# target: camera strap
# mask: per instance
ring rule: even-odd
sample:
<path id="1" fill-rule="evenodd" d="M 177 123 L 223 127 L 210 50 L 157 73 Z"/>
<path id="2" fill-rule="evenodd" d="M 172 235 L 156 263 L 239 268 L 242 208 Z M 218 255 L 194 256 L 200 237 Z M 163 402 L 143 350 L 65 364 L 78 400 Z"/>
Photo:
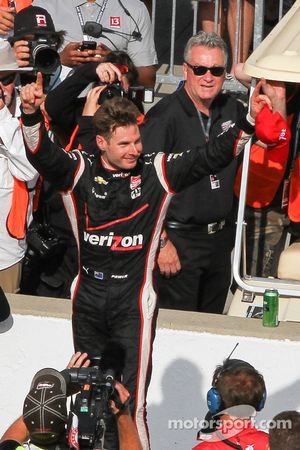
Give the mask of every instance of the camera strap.
<path id="1" fill-rule="evenodd" d="M 82 12 L 81 7 L 87 3 L 88 2 L 85 2 L 80 5 L 76 6 L 76 11 L 79 22 L 83 32 L 85 23 L 84 21 Z M 108 1 L 109 0 L 104 0 L 101 7 L 98 8 L 100 8 L 97 16 L 95 21 L 96 23 L 100 23 L 102 19 L 104 11 L 105 11 Z M 94 39 L 90 36 L 85 34 L 83 36 L 84 40 L 90 40 Z M 98 6 L 99 6 L 96 2 L 95 4 Z"/>

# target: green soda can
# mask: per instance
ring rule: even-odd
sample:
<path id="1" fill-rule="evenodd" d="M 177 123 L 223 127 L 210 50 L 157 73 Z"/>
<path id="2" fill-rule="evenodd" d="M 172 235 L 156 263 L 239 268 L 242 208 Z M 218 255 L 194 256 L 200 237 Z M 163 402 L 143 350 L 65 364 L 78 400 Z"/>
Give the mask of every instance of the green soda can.
<path id="1" fill-rule="evenodd" d="M 270 327 L 277 327 L 278 325 L 278 321 L 279 299 L 279 295 L 277 290 L 275 289 L 266 289 L 264 293 L 263 300 L 263 326 Z"/>

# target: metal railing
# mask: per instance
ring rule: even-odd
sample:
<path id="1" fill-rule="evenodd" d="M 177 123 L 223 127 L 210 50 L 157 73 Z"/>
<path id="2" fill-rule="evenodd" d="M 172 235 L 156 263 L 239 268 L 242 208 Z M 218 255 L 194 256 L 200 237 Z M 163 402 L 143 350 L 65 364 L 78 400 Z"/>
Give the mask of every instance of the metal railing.
<path id="1" fill-rule="evenodd" d="M 170 11 L 167 12 L 169 20 L 171 14 L 171 21 L 169 45 L 170 55 L 166 73 L 157 73 L 157 82 L 160 84 L 178 84 L 182 77 L 176 73 L 175 69 L 174 58 L 176 47 L 176 23 L 178 6 L 179 0 L 172 0 Z M 263 38 L 264 28 L 264 20 L 265 0 L 255 0 L 254 11 L 253 44 L 253 49 L 256 48 Z M 198 16 L 199 16 L 199 8 L 201 8 L 201 3 L 206 0 L 186 0 L 186 16 L 182 19 L 192 21 L 192 34 L 196 34 L 200 27 Z M 236 0 L 237 4 L 236 29 L 235 47 L 233 52 L 233 63 L 238 62 L 238 57 L 240 38 L 240 23 L 242 19 L 241 12 L 242 0 Z M 224 84 L 224 89 L 232 91 L 245 91 L 245 89 L 236 79 L 226 80 Z M 157 18 L 157 7 L 162 0 L 153 0 L 152 5 L 152 22 L 155 38 L 158 38 L 156 28 Z M 221 0 L 215 0 L 214 4 L 215 8 L 214 13 L 214 28 L 216 32 L 218 28 L 220 6 Z M 278 10 L 278 20 L 282 17 L 283 11 L 283 0 L 280 0 Z"/>

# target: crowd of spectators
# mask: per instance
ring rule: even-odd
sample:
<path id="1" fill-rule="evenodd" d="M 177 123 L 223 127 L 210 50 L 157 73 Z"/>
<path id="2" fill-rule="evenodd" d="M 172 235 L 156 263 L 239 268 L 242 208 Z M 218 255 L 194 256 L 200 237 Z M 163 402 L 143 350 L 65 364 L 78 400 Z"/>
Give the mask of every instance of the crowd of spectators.
<path id="1" fill-rule="evenodd" d="M 75 350 L 94 356 L 103 352 L 107 345 L 118 345 L 117 359 L 124 358 L 122 369 L 124 386 L 130 391 L 129 410 L 139 434 L 134 445 L 145 450 L 150 448 L 146 417 L 146 396 L 151 374 L 151 355 L 158 307 L 222 314 L 231 282 L 231 253 L 234 245 L 236 209 L 240 176 L 240 154 L 246 142 L 254 133 L 254 124 L 268 120 L 270 127 L 266 130 L 257 125 L 252 155 L 252 183 L 271 184 L 257 168 L 260 152 L 264 152 L 265 169 L 272 175 L 273 189 L 262 198 L 259 190 L 250 188 L 246 216 L 249 221 L 248 264 L 253 275 L 276 276 L 277 263 L 289 219 L 286 180 L 294 177 L 291 170 L 297 167 L 298 88 L 280 82 L 259 81 L 250 101 L 250 111 L 236 95 L 221 92 L 227 71 L 234 73 L 234 2 L 228 1 L 228 28 L 232 65 L 228 67 L 228 52 L 225 40 L 203 23 L 202 30 L 187 41 L 183 57 L 183 81 L 176 91 L 162 99 L 146 113 L 139 94 L 155 86 L 157 59 L 150 16 L 152 2 L 104 0 L 101 6 L 94 0 L 80 1 L 0 1 L 0 151 L 2 215 L 0 221 L 0 285 L 3 291 L 73 299 L 73 332 Z M 243 62 L 249 55 L 253 21 L 253 2 L 244 0 L 243 12 L 247 11 L 244 44 L 237 62 Z M 230 373 L 230 383 L 234 382 L 234 370 L 257 373 L 252 366 L 239 362 L 233 367 L 224 367 L 214 376 L 213 389 Z M 113 421 L 108 424 L 107 448 L 118 448 L 116 427 Z M 259 399 L 247 402 L 257 410 L 263 408 L 263 391 Z M 289 210 L 290 219 L 297 224 L 295 206 Z M 222 407 L 236 406 L 220 401 L 218 413 Z M 261 449 L 266 448 L 268 438 L 263 436 Z"/>

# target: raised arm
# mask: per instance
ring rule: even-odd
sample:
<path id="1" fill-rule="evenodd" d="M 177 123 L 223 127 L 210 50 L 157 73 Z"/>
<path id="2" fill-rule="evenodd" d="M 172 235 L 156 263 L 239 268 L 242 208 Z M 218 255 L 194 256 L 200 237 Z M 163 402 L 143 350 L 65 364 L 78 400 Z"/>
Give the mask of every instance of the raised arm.
<path id="1" fill-rule="evenodd" d="M 46 179 L 51 182 L 56 189 L 65 191 L 72 188 L 76 171 L 80 165 L 84 164 L 82 157 L 77 153 L 68 154 L 61 148 L 50 140 L 46 131 L 43 118 L 40 107 L 44 100 L 42 84 L 42 74 L 38 73 L 37 79 L 36 83 L 32 83 L 25 86 L 21 89 L 22 119 L 22 129 L 26 148 L 27 158 L 40 174 Z"/>
<path id="2" fill-rule="evenodd" d="M 269 90 L 270 86 L 265 80 L 261 80 L 257 85 L 250 100 L 250 113 L 245 117 L 240 118 L 237 123 L 233 124 L 226 130 L 217 136 L 214 140 L 210 140 L 205 148 L 203 147 L 189 150 L 178 155 L 168 155 L 165 160 L 166 173 L 172 190 L 177 192 L 194 183 L 202 177 L 211 173 L 216 173 L 229 164 L 234 157 L 238 156 L 254 132 L 255 119 L 263 113 L 267 108 L 269 112 L 269 120 L 268 127 L 273 129 L 271 134 L 274 145 L 276 145 L 282 140 L 282 133 L 288 129 L 287 123 L 277 110 L 281 104 L 283 94 L 281 88 Z M 256 132 L 258 139 L 263 140 L 261 135 L 265 128 L 261 127 Z M 289 133 L 284 136 L 289 140 Z"/>

